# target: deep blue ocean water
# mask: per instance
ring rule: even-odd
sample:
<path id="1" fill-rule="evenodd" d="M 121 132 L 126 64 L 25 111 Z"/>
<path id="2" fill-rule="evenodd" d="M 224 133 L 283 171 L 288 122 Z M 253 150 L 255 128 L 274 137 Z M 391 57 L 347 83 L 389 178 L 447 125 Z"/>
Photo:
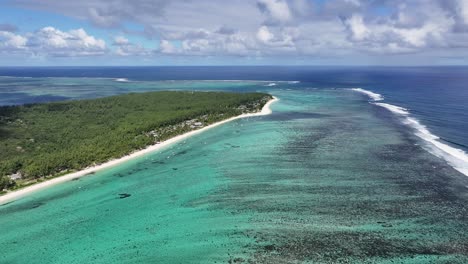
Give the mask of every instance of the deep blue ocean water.
<path id="1" fill-rule="evenodd" d="M 91 87 L 96 90 L 88 94 L 59 95 L 53 92 L 54 85 L 63 89 L 60 83 L 45 83 L 41 85 L 51 89 L 50 93 L 43 93 L 35 95 L 18 89 L 29 84 L 34 90 L 42 87 L 35 87 L 37 78 L 52 77 L 109 78 L 116 79 L 120 78 L 132 81 L 193 80 L 251 80 L 274 81 L 300 81 L 287 89 L 322 88 L 361 88 L 378 93 L 383 95 L 386 103 L 395 105 L 409 109 L 411 114 L 447 143 L 464 150 L 468 152 L 468 67 L 295 67 L 265 66 L 263 67 L 72 67 L 0 68 L 0 76 L 27 77 L 37 77 L 24 79 L 19 84 L 17 78 L 0 78 L 0 105 L 52 101 L 62 100 L 84 96 L 91 97 L 128 92 L 116 83 L 109 88 L 109 83 L 105 82 L 103 86 Z M 229 89 L 237 91 L 259 90 L 259 86 L 253 84 Z M 102 88 L 110 90 L 101 93 Z M 69 86 L 69 90 L 77 87 Z"/>

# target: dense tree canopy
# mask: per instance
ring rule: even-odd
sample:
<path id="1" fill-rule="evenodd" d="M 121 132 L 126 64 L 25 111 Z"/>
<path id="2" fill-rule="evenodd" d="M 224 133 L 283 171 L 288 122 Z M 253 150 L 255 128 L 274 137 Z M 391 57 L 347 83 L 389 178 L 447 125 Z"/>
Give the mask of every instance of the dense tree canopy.
<path id="1" fill-rule="evenodd" d="M 247 112 L 257 111 L 272 97 L 268 94 L 258 93 L 181 92 L 151 92 L 122 95 L 98 99 L 0 107 L 0 189 L 9 187 L 13 184 L 7 176 L 17 173 L 28 179 L 38 178 L 79 169 L 128 154 L 133 151 L 201 126 L 192 126 L 196 120 L 204 125 Z"/>

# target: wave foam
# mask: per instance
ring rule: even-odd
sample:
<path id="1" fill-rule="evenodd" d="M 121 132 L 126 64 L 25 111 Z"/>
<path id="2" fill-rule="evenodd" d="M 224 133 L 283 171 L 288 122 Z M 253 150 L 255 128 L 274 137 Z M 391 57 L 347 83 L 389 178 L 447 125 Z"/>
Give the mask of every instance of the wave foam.
<path id="1" fill-rule="evenodd" d="M 269 83 L 264 86 L 271 87 L 275 86 L 278 84 L 276 83 Z"/>
<path id="2" fill-rule="evenodd" d="M 422 124 L 415 118 L 410 116 L 409 110 L 405 108 L 386 103 L 376 102 L 374 101 L 381 101 L 384 99 L 382 95 L 360 88 L 353 88 L 351 90 L 365 94 L 371 98 L 374 102 L 371 103 L 378 106 L 383 107 L 402 118 L 402 122 L 415 130 L 415 135 L 427 142 L 425 149 L 434 155 L 447 161 L 453 168 L 467 176 L 468 176 L 468 153 L 462 150 L 440 142 L 441 138 L 433 134 Z"/>
<path id="3" fill-rule="evenodd" d="M 374 101 L 380 101 L 384 100 L 384 97 L 381 95 L 361 88 L 352 88 L 351 90 L 358 92 L 359 92 L 368 96 Z"/>
<path id="4" fill-rule="evenodd" d="M 393 105 L 386 103 L 372 103 L 372 104 L 380 106 L 385 108 L 394 113 L 401 115 L 409 115 L 408 109 L 401 107 Z"/>
<path id="5" fill-rule="evenodd" d="M 434 155 L 447 161 L 453 168 L 467 176 L 468 176 L 468 153 L 461 150 L 440 142 L 440 137 L 433 134 L 428 130 L 426 126 L 422 125 L 418 120 L 414 118 L 409 116 L 410 114 L 407 109 L 397 106 L 385 103 L 372 103 L 385 108 L 393 113 L 405 118 L 402 121 L 404 124 L 409 126 L 415 131 L 415 135 L 422 139 L 428 143 L 425 147 L 425 149 Z"/>
<path id="6" fill-rule="evenodd" d="M 118 78 L 113 81 L 120 82 L 129 82 L 129 80 L 125 78 Z"/>

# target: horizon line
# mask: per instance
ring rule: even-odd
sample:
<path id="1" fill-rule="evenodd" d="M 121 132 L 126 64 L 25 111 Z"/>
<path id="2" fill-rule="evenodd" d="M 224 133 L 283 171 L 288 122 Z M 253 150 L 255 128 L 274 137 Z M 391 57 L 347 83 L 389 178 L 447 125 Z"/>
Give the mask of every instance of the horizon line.
<path id="1" fill-rule="evenodd" d="M 416 67 L 468 67 L 468 64 L 460 65 L 457 64 L 453 65 L 448 64 L 436 65 L 380 65 L 376 64 L 362 65 L 304 65 L 286 64 L 282 65 L 278 64 L 265 64 L 263 65 L 42 65 L 44 66 L 38 65 L 0 65 L 0 68 L 72 68 L 81 67 L 85 68 L 100 67 L 109 67 L 107 68 L 116 67 L 132 67 L 136 68 L 141 67 L 175 67 L 173 68 L 182 67 L 389 67 L 387 68 L 396 67 L 405 67 L 409 68 Z"/>

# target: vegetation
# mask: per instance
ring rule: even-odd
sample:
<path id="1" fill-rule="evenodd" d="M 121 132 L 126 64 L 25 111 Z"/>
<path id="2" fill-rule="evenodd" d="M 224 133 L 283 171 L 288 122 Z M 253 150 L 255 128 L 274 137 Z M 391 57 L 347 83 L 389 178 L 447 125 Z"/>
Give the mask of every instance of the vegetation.
<path id="1" fill-rule="evenodd" d="M 22 178 L 18 184 L 29 184 L 33 178 L 37 180 L 47 176 L 54 176 L 104 162 L 114 158 L 120 157 L 147 146 L 174 136 L 242 113 L 259 111 L 272 96 L 261 93 L 178 92 L 152 92 L 116 96 L 98 99 L 0 107 L 0 190 L 14 187 L 16 178 Z"/>

